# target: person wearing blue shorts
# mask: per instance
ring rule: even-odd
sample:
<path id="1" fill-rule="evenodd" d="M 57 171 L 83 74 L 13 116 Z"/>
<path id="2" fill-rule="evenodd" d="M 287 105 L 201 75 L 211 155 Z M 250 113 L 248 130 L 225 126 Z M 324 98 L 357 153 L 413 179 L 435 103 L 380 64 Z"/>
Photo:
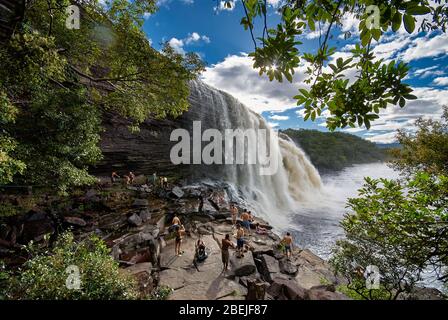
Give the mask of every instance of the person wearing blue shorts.
<path id="1" fill-rule="evenodd" d="M 244 249 L 244 231 L 238 223 L 237 228 L 237 236 L 236 234 L 237 242 L 237 253 L 239 254 L 238 257 L 244 257 L 244 253 L 243 255 Z"/>

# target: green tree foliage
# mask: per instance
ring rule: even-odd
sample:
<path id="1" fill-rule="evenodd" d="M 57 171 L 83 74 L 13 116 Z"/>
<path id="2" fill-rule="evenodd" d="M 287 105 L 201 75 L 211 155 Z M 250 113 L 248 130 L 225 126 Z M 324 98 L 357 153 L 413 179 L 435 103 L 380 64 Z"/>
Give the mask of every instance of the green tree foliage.
<path id="1" fill-rule="evenodd" d="M 103 299 L 107 300 L 114 299 L 135 299 L 137 295 L 136 284 L 134 279 L 120 271 L 117 263 L 110 255 L 109 250 L 102 240 L 96 237 L 91 237 L 80 242 L 75 242 L 72 233 L 64 233 L 59 238 L 54 248 L 49 253 L 38 254 L 24 264 L 23 268 L 16 276 L 3 273 L 3 278 L 8 280 L 8 298 L 18 299 L 71 300 L 79 299 L 90 300 Z M 71 289 L 66 287 L 66 281 L 68 276 L 67 269 L 71 265 L 78 266 L 80 273 L 80 289 Z"/>
<path id="2" fill-rule="evenodd" d="M 417 120 L 415 125 L 417 129 L 415 133 L 407 133 L 406 131 L 400 130 L 397 135 L 398 140 L 402 148 L 391 150 L 395 160 L 391 163 L 393 167 L 409 175 L 414 173 L 419 170 L 423 170 L 436 175 L 439 174 L 448 175 L 448 107 L 444 107 L 444 112 L 441 120 L 428 119 L 426 120 L 421 118 Z"/>
<path id="3" fill-rule="evenodd" d="M 288 129 L 281 132 L 289 136 L 293 141 L 302 147 L 309 157 L 314 166 L 321 171 L 340 170 L 352 164 L 367 163 L 385 160 L 386 155 L 383 149 L 378 148 L 375 144 L 371 142 L 350 134 L 339 132 L 322 132 L 315 130 L 300 130 Z"/>
<path id="4" fill-rule="evenodd" d="M 420 27 L 421 31 L 440 29 L 444 33 L 448 24 L 448 13 L 447 0 L 439 0 L 431 2 L 427 0 L 380 1 L 362 0 L 284 0 L 278 10 L 282 20 L 273 28 L 268 27 L 268 6 L 266 0 L 241 0 L 246 15 L 240 21 L 246 30 L 250 30 L 255 49 L 250 55 L 254 61 L 254 68 L 259 69 L 260 76 L 265 73 L 271 81 L 275 79 L 281 82 L 285 78 L 292 83 L 294 72 L 303 62 L 307 67 L 305 83 L 309 85 L 310 89 L 301 88 L 295 97 L 298 105 L 303 105 L 305 109 L 305 120 L 310 119 L 314 121 L 324 110 L 328 110 L 330 114 L 326 121 L 327 127 L 331 130 L 341 127 L 365 126 L 369 130 L 372 121 L 378 118 L 380 111 L 390 105 L 405 106 L 407 100 L 417 99 L 409 85 L 403 82 L 410 68 L 405 64 L 394 60 L 387 63 L 381 59 L 377 58 L 372 50 L 372 44 L 379 41 L 386 32 L 397 32 L 402 24 L 409 34 L 416 30 L 416 16 L 430 14 L 432 20 L 424 19 Z M 358 28 L 360 34 L 349 58 L 339 58 L 330 63 L 332 57 L 336 51 L 336 47 L 331 47 L 332 32 L 336 26 L 341 26 L 342 17 L 353 13 L 360 21 Z M 320 31 L 319 46 L 310 52 L 300 52 L 300 37 L 303 33 L 316 30 Z M 372 6 L 378 8 L 380 16 L 379 24 L 375 26 Z M 349 69 L 356 71 L 356 79 L 351 81 L 346 74 Z M 255 34 L 256 30 L 262 30 L 259 35 Z"/>
<path id="5" fill-rule="evenodd" d="M 366 178 L 364 187 L 359 190 L 359 197 L 348 200 L 348 207 L 351 212 L 345 216 L 342 225 L 347 239 L 339 240 L 331 261 L 337 272 L 345 276 L 348 281 L 348 289 L 353 290 L 366 299 L 395 299 L 403 292 L 410 292 L 416 282 L 421 279 L 421 273 L 425 268 L 432 267 L 443 281 L 447 282 L 448 250 L 448 177 L 442 175 L 435 177 L 427 173 L 419 173 L 411 180 L 403 184 L 397 181 L 384 179 L 377 180 Z M 378 266 L 381 276 L 381 290 L 374 289 L 367 290 L 363 272 L 370 265 Z"/>
<path id="6" fill-rule="evenodd" d="M 204 67 L 196 54 L 179 55 L 166 45 L 161 52 L 152 48 L 142 29 L 144 12 L 152 13 L 156 10 L 155 1 L 149 0 L 108 0 L 104 6 L 97 0 L 72 1 L 64 0 L 38 0 L 29 2 L 22 21 L 9 41 L 0 47 L 0 173 L 0 183 L 17 182 L 58 186 L 62 191 L 68 187 L 92 183 L 93 179 L 87 172 L 87 167 L 102 158 L 98 146 L 101 114 L 105 111 L 116 112 L 132 121 L 131 129 L 138 129 L 138 125 L 148 117 L 163 118 L 167 116 L 177 116 L 188 109 L 188 81 L 194 78 Z M 70 4 L 77 4 L 81 12 L 80 29 L 69 29 L 66 25 L 69 15 L 67 8 Z"/>

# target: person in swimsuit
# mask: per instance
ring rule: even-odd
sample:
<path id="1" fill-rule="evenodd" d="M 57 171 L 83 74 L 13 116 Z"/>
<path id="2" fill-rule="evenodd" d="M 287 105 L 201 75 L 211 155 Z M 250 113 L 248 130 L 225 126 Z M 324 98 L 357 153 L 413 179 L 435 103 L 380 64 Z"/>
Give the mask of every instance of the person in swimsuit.
<path id="1" fill-rule="evenodd" d="M 242 226 L 247 230 L 247 234 L 250 235 L 250 216 L 248 212 L 247 211 L 243 211 L 243 213 L 241 215 L 242 222 Z"/>
<path id="2" fill-rule="evenodd" d="M 244 257 L 244 229 L 238 223 L 237 228 L 237 236 L 236 234 L 237 242 L 237 251 L 239 255 L 237 256 L 242 257 Z"/>
<path id="3" fill-rule="evenodd" d="M 292 244 L 293 240 L 291 235 L 288 231 L 285 237 L 281 240 L 283 241 L 281 241 L 284 246 L 284 250 L 287 257 L 288 259 L 291 255 L 292 251 Z"/>
<path id="4" fill-rule="evenodd" d="M 181 246 L 183 235 L 185 231 L 184 227 L 182 226 L 177 225 L 175 229 L 176 234 L 175 241 L 175 252 L 176 256 L 182 256 L 183 251 L 181 251 Z"/>
<path id="5" fill-rule="evenodd" d="M 221 246 L 222 256 L 223 268 L 223 272 L 225 272 L 228 270 L 229 256 L 229 247 L 235 248 L 234 247 L 236 246 L 230 240 L 230 235 L 228 234 L 226 234 L 224 239 L 222 239 Z"/>
<path id="6" fill-rule="evenodd" d="M 231 213 L 233 228 L 236 224 L 237 214 L 238 214 L 238 210 L 234 204 L 231 204 L 230 207 L 230 213 Z"/>

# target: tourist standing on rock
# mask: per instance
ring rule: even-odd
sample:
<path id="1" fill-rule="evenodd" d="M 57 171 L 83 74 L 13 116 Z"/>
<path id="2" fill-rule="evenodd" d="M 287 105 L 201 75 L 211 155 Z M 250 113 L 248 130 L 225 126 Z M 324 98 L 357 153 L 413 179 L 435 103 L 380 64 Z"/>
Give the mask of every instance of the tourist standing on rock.
<path id="1" fill-rule="evenodd" d="M 288 231 L 287 233 L 284 237 L 281 242 L 284 246 L 284 250 L 287 257 L 288 258 L 290 258 L 292 251 L 292 247 L 293 239 L 290 233 Z"/>
<path id="2" fill-rule="evenodd" d="M 225 273 L 228 269 L 229 257 L 229 247 L 235 248 L 233 247 L 235 247 L 234 243 L 230 241 L 230 235 L 228 234 L 226 234 L 224 239 L 222 239 L 221 248 L 222 253 L 223 271 L 221 271 Z"/>
<path id="3" fill-rule="evenodd" d="M 116 181 L 116 180 L 120 178 L 120 177 L 114 170 L 111 175 L 111 182 L 113 185 Z"/>
<path id="4" fill-rule="evenodd" d="M 128 175 L 129 177 L 129 183 L 132 184 L 134 183 L 135 177 L 134 173 L 131 171 L 130 171 Z"/>
<path id="5" fill-rule="evenodd" d="M 176 234 L 175 241 L 175 255 L 178 256 L 182 256 L 183 251 L 181 251 L 181 245 L 184 233 L 185 233 L 185 229 L 183 225 L 177 225 L 175 229 Z"/>
<path id="6" fill-rule="evenodd" d="M 245 209 L 241 215 L 242 223 L 244 229 L 247 230 L 247 234 L 249 235 L 251 234 L 250 229 L 250 220 L 249 222 L 250 216 L 246 210 Z"/>
<path id="7" fill-rule="evenodd" d="M 233 226 L 231 227 L 235 227 L 236 223 L 237 216 L 238 212 L 238 210 L 234 204 L 231 204 L 230 207 L 230 211 L 232 219 L 232 222 Z"/>
<path id="8" fill-rule="evenodd" d="M 244 257 L 244 233 L 245 235 L 244 230 L 241 226 L 242 225 L 237 225 L 237 236 L 236 234 L 237 242 L 237 249 L 238 257 Z"/>
<path id="9" fill-rule="evenodd" d="M 153 176 L 153 184 L 155 188 L 157 184 L 157 174 L 154 172 L 152 176 Z"/>

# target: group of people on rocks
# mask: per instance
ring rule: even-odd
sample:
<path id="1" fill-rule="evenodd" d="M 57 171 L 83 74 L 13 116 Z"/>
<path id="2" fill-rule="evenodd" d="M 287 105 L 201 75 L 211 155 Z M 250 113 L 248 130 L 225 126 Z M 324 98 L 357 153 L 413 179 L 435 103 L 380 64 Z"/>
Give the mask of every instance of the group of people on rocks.
<path id="1" fill-rule="evenodd" d="M 156 173 L 153 173 L 152 177 L 148 177 L 147 180 L 147 184 L 151 183 L 155 186 L 159 186 L 164 189 L 168 189 L 168 178 L 165 176 L 159 176 L 158 178 Z M 130 170 L 127 174 L 123 175 L 123 180 L 122 180 L 126 185 L 130 185 L 134 184 L 135 178 L 135 174 L 131 171 Z M 111 183 L 114 184 L 119 181 L 121 181 L 122 177 L 115 171 L 112 171 L 110 178 L 111 179 Z"/>
<path id="2" fill-rule="evenodd" d="M 268 234 L 268 229 L 261 227 L 259 223 L 254 223 L 255 219 L 251 212 L 244 209 L 240 215 L 241 223 L 237 223 L 238 209 L 234 204 L 230 204 L 230 210 L 233 225 L 232 228 L 236 228 L 236 234 L 233 235 L 236 237 L 236 245 L 231 241 L 230 234 L 226 234 L 220 243 L 223 267 L 223 273 L 225 273 L 228 269 L 230 257 L 229 249 L 232 248 L 236 249 L 237 257 L 240 258 L 244 257 L 246 241 L 246 237 L 251 235 L 251 227 L 253 226 L 257 234 Z M 185 227 L 181 223 L 179 217 L 175 214 L 169 229 L 170 232 L 174 232 L 175 240 L 175 256 L 181 256 L 185 252 L 181 250 L 181 246 L 183 238 L 186 233 Z M 207 257 L 206 246 L 202 240 L 198 239 L 195 245 L 195 253 L 193 262 L 197 268 L 196 262 L 203 262 Z M 280 245 L 288 259 L 291 257 L 292 251 L 293 239 L 290 233 L 288 231 L 280 242 Z"/>
<path id="3" fill-rule="evenodd" d="M 155 186 L 159 186 L 164 189 L 167 189 L 168 187 L 168 178 L 165 176 L 157 176 L 157 173 L 154 172 L 151 179 L 148 176 L 148 181 L 146 182 L 150 183 L 150 182 Z"/>
<path id="4" fill-rule="evenodd" d="M 128 174 L 124 175 L 123 174 L 124 181 L 126 185 L 131 185 L 134 183 L 135 179 L 135 174 L 131 171 L 129 171 Z M 111 183 L 113 184 L 121 179 L 121 177 L 116 173 L 118 172 L 114 171 L 111 174 Z"/>

